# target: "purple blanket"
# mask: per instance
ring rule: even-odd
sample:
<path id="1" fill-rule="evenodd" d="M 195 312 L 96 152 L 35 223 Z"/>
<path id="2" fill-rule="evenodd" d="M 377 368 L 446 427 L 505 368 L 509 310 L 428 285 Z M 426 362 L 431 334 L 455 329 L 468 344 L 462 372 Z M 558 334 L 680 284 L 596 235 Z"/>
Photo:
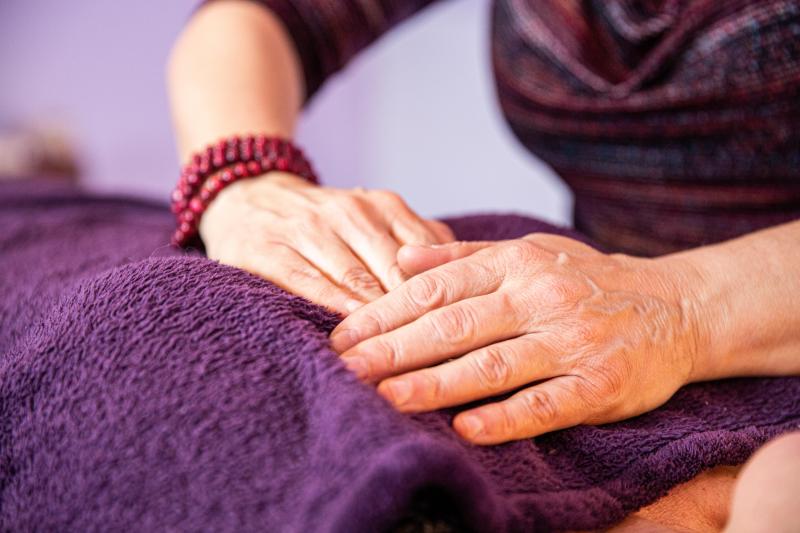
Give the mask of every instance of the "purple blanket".
<path id="1" fill-rule="evenodd" d="M 656 412 L 621 423 L 597 427 L 580 427 L 529 440 L 491 447 L 467 445 L 450 430 L 451 410 L 409 417 L 396 412 L 369 387 L 351 377 L 328 346 L 327 336 L 337 317 L 252 275 L 211 261 L 196 253 L 179 253 L 166 246 L 173 222 L 166 206 L 119 198 L 96 198 L 62 186 L 28 183 L 0 187 L 0 531 L 166 530 L 340 532 L 413 530 L 423 523 L 438 524 L 439 530 L 536 531 L 605 527 L 711 466 L 742 463 L 764 440 L 800 425 L 800 380 L 792 378 L 735 380 L 687 387 Z M 461 239 L 499 239 L 541 230 L 565 232 L 520 216 L 476 216 L 448 220 Z"/>

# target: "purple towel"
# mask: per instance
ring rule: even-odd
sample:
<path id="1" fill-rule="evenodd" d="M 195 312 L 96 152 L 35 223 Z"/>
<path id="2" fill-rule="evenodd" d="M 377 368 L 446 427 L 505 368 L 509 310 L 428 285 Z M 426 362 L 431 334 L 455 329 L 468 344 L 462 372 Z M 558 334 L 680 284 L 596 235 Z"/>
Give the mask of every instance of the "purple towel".
<path id="1" fill-rule="evenodd" d="M 441 530 L 524 531 L 595 528 L 609 525 L 710 466 L 741 463 L 767 438 L 798 427 L 800 420 L 800 379 L 739 379 L 684 388 L 663 408 L 628 421 L 599 427 L 579 427 L 520 442 L 481 448 L 462 442 L 449 427 L 454 410 L 411 416 L 398 414 L 368 386 L 357 382 L 328 347 L 327 336 L 337 317 L 250 274 L 166 246 L 173 222 L 165 206 L 122 198 L 95 197 L 61 186 L 30 183 L 0 186 L 0 530 L 110 531 L 115 530 L 350 532 L 412 528 L 426 521 L 440 524 Z M 448 220 L 461 239 L 499 239 L 541 230 L 565 232 L 532 219 L 518 216 L 475 216 Z"/>

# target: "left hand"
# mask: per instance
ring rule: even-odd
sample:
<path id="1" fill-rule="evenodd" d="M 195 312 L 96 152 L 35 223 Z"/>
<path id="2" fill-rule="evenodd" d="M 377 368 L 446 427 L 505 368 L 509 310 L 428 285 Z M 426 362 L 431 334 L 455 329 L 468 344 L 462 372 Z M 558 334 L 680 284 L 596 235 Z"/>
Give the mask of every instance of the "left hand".
<path id="1" fill-rule="evenodd" d="M 497 242 L 458 242 L 440 246 L 404 246 L 398 254 L 399 265 L 414 278 L 350 315 L 332 332 L 332 343 L 350 369 L 365 381 L 378 382 L 378 392 L 404 412 L 430 411 L 515 391 L 509 398 L 466 410 L 454 418 L 455 431 L 476 444 L 492 444 L 534 436 L 583 423 L 598 424 L 621 420 L 653 409 L 664 403 L 682 386 L 691 380 L 704 339 L 693 290 L 701 285 L 700 273 L 678 258 L 645 259 L 616 254 L 609 256 L 573 239 L 549 234 L 532 234 L 520 239 Z"/>

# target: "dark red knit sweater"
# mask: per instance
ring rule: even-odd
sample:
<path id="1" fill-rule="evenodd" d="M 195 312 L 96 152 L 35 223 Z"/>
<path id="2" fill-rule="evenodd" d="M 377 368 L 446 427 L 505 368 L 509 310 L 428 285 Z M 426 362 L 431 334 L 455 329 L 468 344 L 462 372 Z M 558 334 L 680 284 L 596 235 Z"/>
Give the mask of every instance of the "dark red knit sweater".
<path id="1" fill-rule="evenodd" d="M 555 168 L 575 193 L 575 226 L 609 249 L 651 255 L 721 240 L 800 217 L 800 0 L 495 0 L 492 21 L 492 54 L 498 95 L 504 114 L 523 145 Z M 430 0 L 256 0 L 274 11 L 286 24 L 302 59 L 309 96 L 356 54 L 392 27 L 434 1 Z"/>

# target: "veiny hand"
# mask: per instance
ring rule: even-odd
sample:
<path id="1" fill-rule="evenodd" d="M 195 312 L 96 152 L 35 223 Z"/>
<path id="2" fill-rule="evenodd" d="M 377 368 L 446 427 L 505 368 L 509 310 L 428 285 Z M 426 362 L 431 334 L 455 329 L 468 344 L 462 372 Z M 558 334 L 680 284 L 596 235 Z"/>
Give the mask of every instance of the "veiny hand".
<path id="1" fill-rule="evenodd" d="M 332 343 L 350 369 L 366 381 L 379 383 L 377 391 L 403 412 L 419 412 L 457 405 L 513 391 L 509 398 L 466 410 L 455 417 L 454 428 L 462 437 L 479 444 L 491 444 L 529 437 L 583 423 L 597 424 L 620 420 L 651 410 L 667 401 L 677 389 L 694 378 L 695 365 L 706 336 L 701 330 L 693 291 L 702 275 L 677 259 L 643 259 L 620 255 L 607 255 L 572 239 L 548 234 L 532 234 L 521 239 L 499 242 L 458 242 L 438 247 L 403 247 L 398 254 L 401 268 L 415 276 L 393 291 L 351 314 L 332 332 Z"/>
<path id="2" fill-rule="evenodd" d="M 225 188 L 211 204 L 201 220 L 200 231 L 208 256 L 223 263 L 241 268 L 261 276 L 288 290 L 345 315 L 402 283 L 407 278 L 397 264 L 397 251 L 402 244 L 431 244 L 452 241 L 453 235 L 447 226 L 437 221 L 423 219 L 413 212 L 398 195 L 387 191 L 343 190 L 315 186 L 294 175 L 276 172 L 257 178 L 239 181 Z"/>

